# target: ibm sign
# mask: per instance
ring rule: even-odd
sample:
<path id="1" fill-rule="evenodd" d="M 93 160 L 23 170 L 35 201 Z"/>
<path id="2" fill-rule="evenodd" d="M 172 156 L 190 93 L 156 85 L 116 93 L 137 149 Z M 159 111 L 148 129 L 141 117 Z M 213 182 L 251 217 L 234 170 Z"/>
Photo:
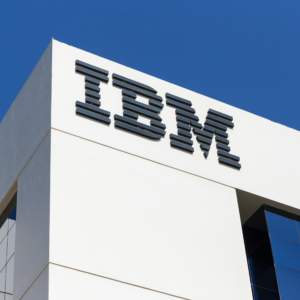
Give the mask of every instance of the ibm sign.
<path id="1" fill-rule="evenodd" d="M 166 93 L 166 105 L 171 108 L 175 108 L 175 115 L 178 129 L 177 134 L 170 133 L 170 147 L 191 153 L 195 152 L 194 151 L 191 131 L 196 137 L 205 158 L 207 159 L 214 135 L 217 144 L 218 154 L 220 163 L 237 169 L 241 169 L 240 159 L 238 156 L 230 154 L 229 142 L 227 128 L 234 128 L 233 117 L 215 110 L 209 108 L 204 125 L 200 124 L 195 110 L 192 106 L 192 102 L 174 95 Z M 121 90 L 123 106 L 123 116 L 119 115 L 114 115 L 115 127 L 128 132 L 153 140 L 159 140 L 166 135 L 166 126 L 160 116 L 160 112 L 164 109 L 163 98 L 159 96 L 154 88 L 117 74 L 112 75 L 113 80 L 112 85 Z M 108 71 L 91 65 L 76 59 L 75 66 L 75 72 L 85 76 L 85 103 L 76 100 L 76 114 L 95 120 L 107 125 L 111 123 L 111 116 L 110 112 L 99 108 L 101 107 L 99 82 L 109 83 Z M 139 115 L 150 119 L 150 124 L 148 125 L 138 122 Z M 148 105 L 140 102 L 136 100 L 138 95 L 149 99 Z"/>

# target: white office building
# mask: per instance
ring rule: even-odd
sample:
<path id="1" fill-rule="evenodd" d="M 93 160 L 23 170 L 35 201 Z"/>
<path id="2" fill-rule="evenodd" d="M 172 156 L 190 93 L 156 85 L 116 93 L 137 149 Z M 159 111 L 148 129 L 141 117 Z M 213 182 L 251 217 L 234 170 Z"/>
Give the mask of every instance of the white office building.
<path id="1" fill-rule="evenodd" d="M 57 41 L 52 40 L 0 124 L 0 300 L 176 300 L 180 299 L 203 300 L 300 300 L 300 133 L 294 130 L 218 101 Z"/>

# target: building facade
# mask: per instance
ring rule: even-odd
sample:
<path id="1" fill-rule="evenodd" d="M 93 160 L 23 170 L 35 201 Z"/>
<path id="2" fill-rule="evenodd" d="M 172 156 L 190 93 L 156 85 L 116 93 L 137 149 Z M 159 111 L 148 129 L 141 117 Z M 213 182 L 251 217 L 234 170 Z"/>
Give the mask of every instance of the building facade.
<path id="1" fill-rule="evenodd" d="M 65 44 L 52 40 L 7 113 L 0 124 L 0 226 L 0 300 L 117 299 L 144 300 L 207 299 L 224 299 L 237 300 L 298 299 L 300 294 L 300 203 L 299 166 L 300 136 L 299 132 L 218 101 Z"/>

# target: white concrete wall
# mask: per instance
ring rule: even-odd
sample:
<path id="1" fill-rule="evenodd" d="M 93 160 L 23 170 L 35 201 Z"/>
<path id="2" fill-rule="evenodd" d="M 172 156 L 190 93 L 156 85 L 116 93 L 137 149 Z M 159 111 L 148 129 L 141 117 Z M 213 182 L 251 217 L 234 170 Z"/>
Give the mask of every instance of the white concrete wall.
<path id="1" fill-rule="evenodd" d="M 50 128 L 51 100 L 51 84 L 52 44 L 51 42 L 29 77 L 3 119 L 0 124 L 0 192 L 0 201 L 2 200 L 18 177 L 21 172 L 38 146 L 41 142 Z"/>
<path id="2" fill-rule="evenodd" d="M 55 130 L 51 130 L 51 159 L 50 262 L 73 270 L 65 271 L 60 275 L 68 286 L 63 295 L 74 289 L 70 295 L 89 293 L 91 288 L 95 293 L 91 299 L 99 298 L 102 292 L 101 285 L 111 282 L 98 279 L 92 276 L 102 276 L 166 294 L 189 299 L 252 299 L 235 190 L 202 178 L 129 154 Z M 55 290 L 58 283 L 54 276 L 50 274 L 50 290 Z M 58 298 L 50 296 L 50 299 L 74 299 L 58 297 L 58 293 L 53 292 Z M 114 294 L 102 299 L 112 299 Z M 78 273 L 82 272 L 89 273 L 90 276 Z M 59 290 L 65 289 L 60 285 Z"/>
<path id="3" fill-rule="evenodd" d="M 67 299 L 78 300 L 86 299 L 93 300 L 114 300 L 118 299 L 127 300 L 178 300 L 179 298 L 138 287 L 90 274 L 74 270 L 51 264 L 49 265 L 50 272 L 50 284 L 49 299 L 58 300 L 63 300 Z"/>
<path id="4" fill-rule="evenodd" d="M 49 222 L 50 200 L 50 134 L 49 132 L 18 178 L 17 220 L 15 261 L 14 288 L 14 300 L 18 300 L 25 295 L 33 283 L 39 278 L 41 273 L 47 265 L 49 261 Z M 27 298 L 33 300 L 42 300 L 47 298 Z"/>
<path id="5" fill-rule="evenodd" d="M 12 300 L 12 292 L 17 300 L 23 295 L 49 261 L 49 222 L 50 180 L 50 136 L 45 138 L 50 129 L 51 123 L 51 88 L 52 66 L 52 43 L 50 43 L 0 124 L 0 198 L 2 211 L 14 193 L 18 182 L 18 224 L 20 225 L 16 231 L 16 254 L 10 258 L 5 268 L 5 272 L 1 272 L 1 284 L 3 282 L 2 273 L 6 274 L 5 291 L 9 293 L 5 296 L 7 300 Z M 7 256 L 11 254 L 11 242 L 7 248 Z M 15 233 L 14 226 L 10 231 L 8 238 Z M 13 285 L 13 276 L 15 284 Z"/>
<path id="6" fill-rule="evenodd" d="M 53 72 L 52 127 L 65 132 L 142 157 L 155 162 L 165 165 L 267 198 L 295 207 L 300 207 L 300 187 L 298 183 L 300 159 L 299 153 L 300 147 L 300 132 L 254 115 L 231 106 L 129 68 L 59 42 L 54 41 L 53 52 Z M 177 132 L 176 128 L 175 113 L 173 108 L 165 106 L 161 114 L 163 121 L 167 126 L 167 136 L 159 142 L 154 142 L 114 129 L 114 119 L 109 127 L 75 115 L 75 100 L 84 101 L 84 76 L 75 73 L 75 59 L 78 59 L 109 71 L 110 82 L 106 85 L 101 83 L 101 108 L 110 111 L 112 115 L 117 114 L 122 114 L 121 90 L 112 86 L 111 73 L 116 73 L 148 85 L 156 89 L 163 98 L 166 92 L 191 100 L 201 123 L 205 121 L 206 114 L 209 108 L 214 109 L 233 116 L 235 125 L 234 130 L 228 129 L 231 149 L 232 154 L 240 156 L 242 169 L 238 171 L 218 164 L 216 145 L 214 143 L 206 161 L 194 136 L 195 153 L 191 155 L 170 148 L 169 134 Z M 147 102 L 145 98 L 138 97 L 138 100 Z M 146 122 L 150 122 L 140 118 Z"/>
<path id="7" fill-rule="evenodd" d="M 119 298 L 110 288 L 110 280 L 119 281 L 117 290 L 125 283 L 145 290 L 149 289 L 161 294 L 188 299 L 252 299 L 249 276 L 246 260 L 236 196 L 235 188 L 299 208 L 300 187 L 297 183 L 298 177 L 300 134 L 296 131 L 217 101 L 59 42 L 53 41 L 53 52 L 51 165 L 50 264 L 56 264 L 56 271 L 50 274 L 50 299 L 59 299 L 59 291 L 66 298 L 87 293 L 91 298 L 107 293 L 104 299 Z M 229 130 L 231 153 L 241 157 L 242 170 L 238 171 L 219 164 L 214 143 L 206 161 L 194 136 L 195 151 L 192 155 L 170 148 L 169 133 L 177 133 L 175 109 L 165 106 L 161 114 L 163 121 L 167 126 L 167 135 L 158 143 L 118 130 L 114 128 L 114 114 L 123 115 L 121 90 L 112 86 L 112 72 L 154 87 L 163 98 L 166 92 L 191 100 L 203 124 L 209 108 L 234 116 L 235 130 Z M 109 127 L 75 115 L 75 104 L 77 100 L 84 102 L 84 76 L 75 73 L 75 59 L 109 70 L 109 84 L 101 84 L 101 108 L 110 111 L 112 123 Z M 59 284 L 56 278 L 68 278 L 66 288 Z M 149 124 L 149 120 L 139 117 L 142 123 Z M 147 103 L 147 99 L 137 96 L 139 101 Z"/>
<path id="8" fill-rule="evenodd" d="M 67 299 L 87 298 L 108 300 L 122 297 L 126 299 L 160 299 L 177 297 L 187 299 L 252 299 L 237 202 L 235 188 L 299 208 L 300 187 L 298 183 L 300 138 L 299 132 L 274 123 L 225 104 L 75 48 L 54 41 L 49 46 L 0 125 L 0 200 L 5 196 L 15 181 L 18 180 L 18 209 L 16 239 L 14 300 Z M 165 106 L 161 115 L 167 127 L 166 137 L 159 142 L 154 142 L 114 129 L 113 114 L 122 114 L 121 90 L 112 86 L 111 73 L 116 73 L 149 85 L 158 90 L 158 95 L 163 97 L 166 92 L 191 100 L 202 124 L 209 108 L 234 116 L 235 129 L 228 131 L 232 153 L 241 157 L 242 170 L 238 171 L 219 164 L 214 144 L 206 161 L 194 137 L 195 153 L 191 155 L 170 148 L 169 134 L 177 132 L 174 109 Z M 112 123 L 109 127 L 75 115 L 75 100 L 84 101 L 84 77 L 74 72 L 76 58 L 110 71 L 110 84 L 101 84 L 101 107 L 111 112 Z M 147 101 L 139 96 L 141 102 Z"/>
<path id="9" fill-rule="evenodd" d="M 4 300 L 9 300 L 9 297 L 12 297 L 13 291 L 14 270 L 15 248 L 16 223 L 16 221 L 8 218 L 3 225 L 0 230 L 0 300 L 7 298 Z"/>
<path id="10" fill-rule="evenodd" d="M 48 300 L 49 298 L 49 266 L 47 266 L 36 280 L 32 284 L 22 298 L 22 300 Z M 16 299 L 18 298 L 14 298 L 14 300 Z"/>

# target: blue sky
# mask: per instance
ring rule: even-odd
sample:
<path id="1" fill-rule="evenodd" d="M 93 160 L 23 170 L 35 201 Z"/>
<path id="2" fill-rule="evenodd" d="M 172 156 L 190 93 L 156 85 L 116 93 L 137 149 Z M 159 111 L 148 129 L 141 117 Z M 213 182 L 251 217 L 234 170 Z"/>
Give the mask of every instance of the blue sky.
<path id="1" fill-rule="evenodd" d="M 0 115 L 1 120 L 49 43 L 52 37 L 63 42 L 189 89 L 295 129 L 300 130 L 299 108 L 300 84 L 300 0 L 197 0 L 189 1 L 163 0 L 139 1 L 135 0 L 101 1 L 56 0 L 48 1 L 0 0 L 0 59 L 1 75 L 0 86 L 1 90 Z"/>

